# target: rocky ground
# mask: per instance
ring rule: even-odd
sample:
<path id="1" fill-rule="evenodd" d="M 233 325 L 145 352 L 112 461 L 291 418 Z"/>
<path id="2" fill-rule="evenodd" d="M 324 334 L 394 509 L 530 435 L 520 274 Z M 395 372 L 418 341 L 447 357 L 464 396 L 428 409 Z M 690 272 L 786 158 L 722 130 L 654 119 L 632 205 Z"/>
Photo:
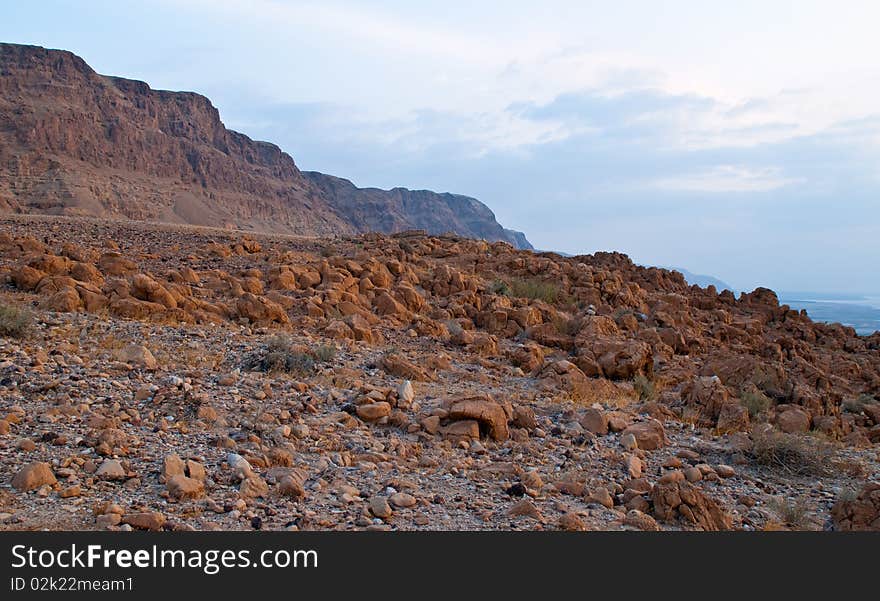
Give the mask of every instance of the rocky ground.
<path id="1" fill-rule="evenodd" d="M 319 240 L 198 228 L 65 218 L 15 216 L 0 221 L 0 529 L 567 529 L 743 529 L 880 529 L 880 335 L 860 337 L 848 328 L 818 324 L 778 303 L 773 293 L 762 289 L 741 297 L 688 286 L 679 273 L 636 267 L 623 255 L 605 254 L 570 258 L 515 250 L 506 244 L 409 233 Z"/>

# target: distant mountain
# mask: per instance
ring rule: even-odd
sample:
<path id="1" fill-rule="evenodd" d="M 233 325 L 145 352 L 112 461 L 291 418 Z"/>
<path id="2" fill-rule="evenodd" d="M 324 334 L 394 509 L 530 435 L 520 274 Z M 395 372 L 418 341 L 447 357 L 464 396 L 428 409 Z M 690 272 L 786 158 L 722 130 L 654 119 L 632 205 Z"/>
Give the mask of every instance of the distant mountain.
<path id="1" fill-rule="evenodd" d="M 723 281 L 713 276 L 695 274 L 685 269 L 677 267 L 663 267 L 666 269 L 677 271 L 681 273 L 689 284 L 699 286 L 705 288 L 712 284 L 719 292 L 726 289 L 738 294 L 738 292 L 735 288 Z"/>
<path id="2" fill-rule="evenodd" d="M 215 107 L 203 96 L 194 93 L 153 90 L 144 82 L 96 74 L 81 58 L 69 52 L 15 44 L 0 44 L 0 211 L 138 219 L 307 235 L 355 234 L 370 231 L 389 233 L 420 228 L 434 234 L 450 232 L 463 236 L 505 241 L 519 248 L 532 248 L 523 234 L 502 228 L 489 208 L 471 197 L 425 191 L 360 189 L 347 180 L 313 172 L 302 173 L 289 155 L 273 144 L 253 140 L 224 126 Z"/>
<path id="3" fill-rule="evenodd" d="M 522 233 L 506 229 L 497 223 L 493 212 L 485 205 L 473 198 L 456 194 L 398 188 L 383 190 L 375 188 L 358 188 L 349 180 L 317 172 L 306 171 L 301 173 L 316 186 L 331 205 L 365 231 L 395 232 L 410 229 L 422 229 L 433 235 L 451 232 L 471 238 L 507 241 L 516 248 L 531 249 L 531 245 Z"/>

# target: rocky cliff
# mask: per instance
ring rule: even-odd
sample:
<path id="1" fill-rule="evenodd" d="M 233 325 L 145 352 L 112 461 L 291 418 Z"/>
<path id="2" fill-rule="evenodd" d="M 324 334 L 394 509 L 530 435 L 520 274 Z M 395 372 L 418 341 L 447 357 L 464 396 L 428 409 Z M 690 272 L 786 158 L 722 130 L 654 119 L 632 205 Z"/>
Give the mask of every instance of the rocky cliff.
<path id="1" fill-rule="evenodd" d="M 316 172 L 304 172 L 305 176 L 320 189 L 324 198 L 342 214 L 353 220 L 361 231 L 396 232 L 414 228 L 425 230 L 430 234 L 439 234 L 451 232 L 467 237 L 495 241 L 507 241 L 517 248 L 532 249 L 531 245 L 522 233 L 505 229 L 497 222 L 493 213 L 488 207 L 474 198 L 455 194 L 397 188 L 388 191 L 375 188 L 358 188 L 348 180 Z"/>
<path id="2" fill-rule="evenodd" d="M 357 189 L 349 181 L 321 174 L 301 172 L 290 156 L 273 144 L 253 140 L 224 126 L 218 112 L 208 99 L 195 93 L 152 90 L 146 83 L 98 74 L 80 58 L 70 52 L 11 44 L 0 45 L 0 211 L 112 217 L 226 227 L 258 231 L 312 235 L 347 234 L 370 231 L 392 232 L 420 228 L 435 234 L 450 231 L 463 236 L 507 241 L 520 248 L 531 248 L 523 234 L 502 229 L 487 206 L 469 197 L 425 191 Z"/>

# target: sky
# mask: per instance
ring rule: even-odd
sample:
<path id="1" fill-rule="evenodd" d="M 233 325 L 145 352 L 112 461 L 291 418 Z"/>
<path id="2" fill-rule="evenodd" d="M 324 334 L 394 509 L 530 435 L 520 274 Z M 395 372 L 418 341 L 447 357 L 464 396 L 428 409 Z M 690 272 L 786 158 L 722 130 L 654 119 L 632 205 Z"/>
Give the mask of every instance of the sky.
<path id="1" fill-rule="evenodd" d="M 637 263 L 680 267 L 717 277 L 744 291 L 763 285 L 774 289 L 880 295 L 880 41 L 880 3 L 873 1 L 635 1 L 446 1 L 145 0 L 138 2 L 0 0 L 0 40 L 72 50 L 99 72 L 144 80 L 157 89 L 196 91 L 210 97 L 228 127 L 281 146 L 300 167 L 346 177 L 358 185 L 448 191 L 476 197 L 489 206 L 504 226 L 524 231 L 536 248 L 579 254 L 608 249 L 628 253 Z"/>

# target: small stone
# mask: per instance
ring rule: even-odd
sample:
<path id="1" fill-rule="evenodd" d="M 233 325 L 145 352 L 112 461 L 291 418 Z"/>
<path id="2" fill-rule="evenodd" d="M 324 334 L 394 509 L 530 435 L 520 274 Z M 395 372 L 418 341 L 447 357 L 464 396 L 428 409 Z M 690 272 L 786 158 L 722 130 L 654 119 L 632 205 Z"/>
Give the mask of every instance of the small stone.
<path id="1" fill-rule="evenodd" d="M 307 438 L 310 434 L 310 430 L 308 426 L 304 424 L 296 424 L 291 427 L 291 433 L 295 438 L 299 439 L 303 439 Z"/>
<path id="2" fill-rule="evenodd" d="M 647 421 L 636 423 L 631 425 L 624 430 L 624 436 L 628 433 L 632 434 L 635 438 L 639 449 L 648 450 L 655 450 L 663 447 L 666 443 L 665 431 L 663 425 L 657 420 L 652 419 Z"/>
<path id="3" fill-rule="evenodd" d="M 227 456 L 227 461 L 235 477 L 239 480 L 244 480 L 254 475 L 253 469 L 249 462 L 242 456 L 234 453 L 229 453 Z"/>
<path id="4" fill-rule="evenodd" d="M 607 415 L 601 410 L 593 408 L 587 408 L 584 412 L 579 421 L 581 426 L 588 431 L 600 436 L 607 434 L 609 429 L 609 423 Z"/>
<path id="5" fill-rule="evenodd" d="M 660 527 L 659 526 L 654 518 L 636 509 L 632 509 L 626 514 L 623 524 L 645 531 L 659 531 Z"/>
<path id="6" fill-rule="evenodd" d="M 44 462 L 35 462 L 26 465 L 18 471 L 12 480 L 12 486 L 17 490 L 24 492 L 36 489 L 45 485 L 54 485 L 57 481 L 50 465 Z"/>
<path id="7" fill-rule="evenodd" d="M 756 500 L 752 497 L 748 495 L 742 495 L 737 499 L 737 503 L 742 505 L 748 508 L 750 508 L 756 505 Z"/>
<path id="8" fill-rule="evenodd" d="M 25 452 L 30 452 L 36 450 L 36 443 L 29 439 L 25 438 L 18 441 L 17 446 L 18 449 Z"/>
<path id="9" fill-rule="evenodd" d="M 138 367 L 148 370 L 155 370 L 159 364 L 149 349 L 145 346 L 133 344 L 129 344 L 116 352 L 116 360 Z"/>
<path id="10" fill-rule="evenodd" d="M 703 479 L 703 475 L 701 471 L 696 467 L 689 467 L 684 470 L 684 475 L 688 482 L 697 482 Z"/>
<path id="11" fill-rule="evenodd" d="M 125 479 L 126 475 L 125 470 L 119 461 L 114 459 L 106 459 L 102 463 L 95 473 L 98 478 L 105 480 L 118 480 Z"/>
<path id="12" fill-rule="evenodd" d="M 682 459 L 690 461 L 696 461 L 700 459 L 700 454 L 696 452 L 689 449 L 681 449 L 676 452 L 676 456 Z"/>
<path id="13" fill-rule="evenodd" d="M 607 488 L 603 487 L 597 487 L 588 494 L 586 498 L 587 503 L 595 503 L 610 509 L 613 508 L 614 504 L 613 498 Z"/>
<path id="14" fill-rule="evenodd" d="M 242 480 L 239 489 L 240 495 L 245 498 L 251 498 L 264 497 L 268 496 L 269 488 L 267 483 L 258 475 L 252 474 L 252 475 Z"/>
<path id="15" fill-rule="evenodd" d="M 409 508 L 414 506 L 418 503 L 416 499 L 413 495 L 406 493 L 399 492 L 390 496 L 389 501 L 394 507 L 403 508 Z"/>
<path id="16" fill-rule="evenodd" d="M 668 468 L 681 468 L 683 464 L 680 458 L 672 456 L 674 457 L 669 457 L 663 461 L 663 467 Z"/>
<path id="17" fill-rule="evenodd" d="M 544 520 L 542 514 L 532 501 L 524 497 L 523 499 L 514 504 L 508 511 L 507 514 L 512 517 L 528 517 L 540 521 Z"/>
<path id="18" fill-rule="evenodd" d="M 620 443 L 623 448 L 628 451 L 633 451 L 638 449 L 638 444 L 636 439 L 634 435 L 630 433 L 624 433 L 620 439 Z"/>
<path id="19" fill-rule="evenodd" d="M 119 524 L 121 522 L 122 516 L 115 514 L 106 514 L 102 515 L 98 515 L 95 520 L 97 528 L 102 529 L 108 529 Z"/>
<path id="20" fill-rule="evenodd" d="M 736 475 L 736 470 L 731 466 L 724 464 L 719 465 L 715 466 L 714 470 L 720 477 L 724 478 L 728 478 L 732 477 Z"/>
<path id="21" fill-rule="evenodd" d="M 376 421 L 391 414 L 391 405 L 387 402 L 381 401 L 379 402 L 371 403 L 358 406 L 356 411 L 358 416 L 365 421 L 371 422 Z"/>
<path id="22" fill-rule="evenodd" d="M 205 487 L 202 481 L 179 474 L 171 477 L 167 483 L 167 487 L 169 494 L 172 499 L 178 500 L 197 499 L 204 495 Z"/>
<path id="23" fill-rule="evenodd" d="M 435 434 L 439 431 L 440 427 L 441 420 L 439 416 L 430 416 L 421 420 L 420 424 L 425 431 L 430 434 Z"/>
<path id="24" fill-rule="evenodd" d="M 162 513 L 158 512 L 149 511 L 123 515 L 122 522 L 139 529 L 158 531 L 162 529 L 166 521 L 166 517 Z"/>
<path id="25" fill-rule="evenodd" d="M 634 479 L 641 478 L 642 474 L 642 461 L 636 456 L 628 453 L 625 458 L 625 466 L 630 477 Z"/>
<path id="26" fill-rule="evenodd" d="M 543 481 L 537 471 L 532 470 L 523 474 L 521 481 L 528 491 L 540 492 L 544 485 Z"/>
<path id="27" fill-rule="evenodd" d="M 74 485 L 69 487 L 65 488 L 59 492 L 59 498 L 72 498 L 81 496 L 82 493 L 80 485 Z"/>
<path id="28" fill-rule="evenodd" d="M 194 479 L 201 481 L 205 481 L 207 478 L 207 473 L 205 467 L 201 463 L 191 460 L 186 460 L 185 465 L 186 475 Z"/>
<path id="29" fill-rule="evenodd" d="M 305 496 L 305 490 L 302 479 L 292 474 L 287 474 L 280 479 L 278 486 L 278 492 L 283 495 L 296 498 L 300 498 Z"/>
<path id="30" fill-rule="evenodd" d="M 798 407 L 791 407 L 779 414 L 776 419 L 779 429 L 786 433 L 800 433 L 809 431 L 811 423 L 811 419 L 810 414 L 806 411 Z"/>
<path id="31" fill-rule="evenodd" d="M 586 531 L 587 529 L 586 525 L 580 517 L 575 512 L 566 512 L 560 518 L 558 524 L 560 529 L 566 531 Z"/>
<path id="32" fill-rule="evenodd" d="M 685 473 L 680 470 L 674 470 L 665 474 L 659 479 L 659 483 L 663 484 L 667 484 L 681 482 L 686 479 Z"/>
<path id="33" fill-rule="evenodd" d="M 170 454 L 164 458 L 161 476 L 167 483 L 172 477 L 185 474 L 185 462 L 176 454 Z"/>
<path id="34" fill-rule="evenodd" d="M 414 399 L 414 390 L 410 380 L 406 380 L 400 384 L 397 390 L 398 398 L 398 402 L 406 406 L 410 405 Z"/>
<path id="35" fill-rule="evenodd" d="M 368 503 L 370 512 L 373 516 L 383 519 L 391 518 L 393 512 L 386 497 L 382 496 L 375 496 L 370 498 Z"/>

